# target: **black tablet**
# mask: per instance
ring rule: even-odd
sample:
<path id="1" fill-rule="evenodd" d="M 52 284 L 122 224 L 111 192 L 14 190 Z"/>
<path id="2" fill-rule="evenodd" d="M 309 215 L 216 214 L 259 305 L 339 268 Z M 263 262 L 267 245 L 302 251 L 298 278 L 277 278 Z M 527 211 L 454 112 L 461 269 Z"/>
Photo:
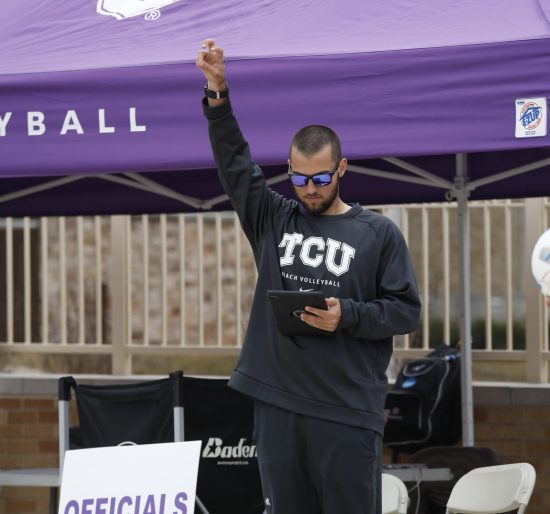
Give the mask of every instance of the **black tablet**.
<path id="1" fill-rule="evenodd" d="M 280 333 L 284 335 L 331 335 L 332 332 L 322 330 L 311 326 L 300 319 L 300 315 L 306 306 L 310 306 L 326 310 L 327 307 L 324 294 L 319 291 L 297 291 L 275 290 L 268 290 L 267 297 L 271 305 Z"/>

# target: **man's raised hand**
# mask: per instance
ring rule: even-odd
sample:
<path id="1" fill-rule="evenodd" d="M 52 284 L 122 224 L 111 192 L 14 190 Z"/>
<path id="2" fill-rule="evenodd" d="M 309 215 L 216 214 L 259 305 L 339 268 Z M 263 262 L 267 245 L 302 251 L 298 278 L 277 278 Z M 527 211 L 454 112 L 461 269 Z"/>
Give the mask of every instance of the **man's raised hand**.
<path id="1" fill-rule="evenodd" d="M 214 39 L 205 39 L 202 44 L 201 49 L 197 52 L 196 63 L 197 67 L 202 71 L 207 81 L 209 89 L 216 91 L 224 90 L 226 86 L 224 65 L 223 48 L 216 46 Z"/>

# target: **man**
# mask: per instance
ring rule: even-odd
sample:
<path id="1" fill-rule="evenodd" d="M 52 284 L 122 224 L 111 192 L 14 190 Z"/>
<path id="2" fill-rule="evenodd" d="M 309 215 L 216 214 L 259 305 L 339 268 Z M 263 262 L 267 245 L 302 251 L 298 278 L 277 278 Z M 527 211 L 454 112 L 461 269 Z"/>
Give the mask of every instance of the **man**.
<path id="1" fill-rule="evenodd" d="M 325 126 L 304 127 L 293 137 L 289 155 L 289 174 L 298 201 L 287 199 L 268 188 L 261 170 L 251 159 L 249 148 L 232 113 L 225 76 L 223 50 L 207 38 L 195 61 L 208 81 L 203 106 L 219 176 L 251 244 L 258 269 L 258 280 L 242 352 L 229 386 L 255 399 L 255 436 L 266 510 L 270 514 L 378 514 L 381 509 L 381 446 L 383 426 L 383 410 L 387 381 L 385 373 L 392 351 L 392 335 L 412 332 L 417 326 L 421 306 L 407 247 L 398 228 L 383 216 L 343 202 L 339 195 L 339 183 L 346 171 L 347 161 L 342 156 L 337 135 Z M 307 306 L 302 322 L 325 331 L 327 335 L 286 337 L 279 334 L 265 291 L 311 289 L 321 290 L 326 296 L 327 311 Z"/>

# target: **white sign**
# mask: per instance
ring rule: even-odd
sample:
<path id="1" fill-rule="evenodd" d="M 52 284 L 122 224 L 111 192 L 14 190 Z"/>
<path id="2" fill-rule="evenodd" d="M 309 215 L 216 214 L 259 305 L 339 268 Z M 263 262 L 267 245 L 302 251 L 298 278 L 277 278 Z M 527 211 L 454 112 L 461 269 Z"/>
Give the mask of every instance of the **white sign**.
<path id="1" fill-rule="evenodd" d="M 176 2 L 179 0 L 98 0 L 97 5 L 97 12 L 104 15 L 109 15 L 114 17 L 119 20 L 141 15 L 142 14 L 155 13 L 156 17 L 148 17 L 148 19 L 156 19 L 160 14 L 159 9 Z"/>
<path id="2" fill-rule="evenodd" d="M 542 137 L 547 135 L 547 102 L 546 98 L 542 97 L 541 98 L 517 99 L 515 103 L 516 107 L 516 121 L 515 138 Z"/>
<path id="3" fill-rule="evenodd" d="M 193 514 L 194 508 L 201 441 L 98 448 L 68 451 L 65 457 L 58 514 Z"/>

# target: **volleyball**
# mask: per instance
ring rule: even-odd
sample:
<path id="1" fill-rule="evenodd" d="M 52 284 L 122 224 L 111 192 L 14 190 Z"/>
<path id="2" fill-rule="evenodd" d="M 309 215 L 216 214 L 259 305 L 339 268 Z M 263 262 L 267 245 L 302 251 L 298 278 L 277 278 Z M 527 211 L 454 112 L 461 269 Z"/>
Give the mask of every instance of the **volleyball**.
<path id="1" fill-rule="evenodd" d="M 548 229 L 539 238 L 533 250 L 531 261 L 531 265 L 532 273 L 537 283 L 541 289 L 541 293 L 546 296 L 550 296 L 550 229 Z"/>

